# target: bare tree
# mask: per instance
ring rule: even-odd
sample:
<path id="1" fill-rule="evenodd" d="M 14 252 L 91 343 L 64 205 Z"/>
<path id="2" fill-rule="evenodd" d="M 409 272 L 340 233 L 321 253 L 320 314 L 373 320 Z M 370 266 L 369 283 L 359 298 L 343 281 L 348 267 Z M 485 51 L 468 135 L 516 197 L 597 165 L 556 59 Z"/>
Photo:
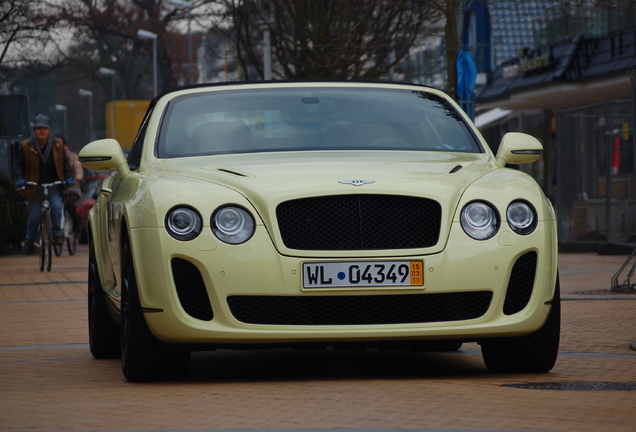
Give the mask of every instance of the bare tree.
<path id="1" fill-rule="evenodd" d="M 15 53 L 14 59 L 17 63 L 26 59 L 22 54 L 28 52 L 22 48 L 30 44 L 44 44 L 49 38 L 49 30 L 55 25 L 56 20 L 51 17 L 50 11 L 48 5 L 44 2 L 34 2 L 30 0 L 2 0 L 0 3 L 0 64 L 7 60 L 7 55 L 12 48 Z"/>
<path id="2" fill-rule="evenodd" d="M 444 31 L 446 64 L 446 92 L 455 99 L 457 99 L 457 72 L 456 61 L 460 46 L 459 22 L 461 7 L 462 9 L 465 0 L 432 0 L 430 2 L 438 12 L 442 14 L 445 21 Z"/>
<path id="3" fill-rule="evenodd" d="M 245 71 L 255 68 L 260 77 L 264 76 L 262 60 L 264 30 L 269 30 L 271 38 L 273 77 L 289 79 L 347 79 L 370 80 L 389 78 L 391 69 L 400 63 L 410 48 L 425 33 L 426 25 L 441 15 L 430 2 L 413 0 L 289 0 L 267 1 L 243 0 L 222 0 L 223 4 L 230 20 L 239 58 Z M 246 75 L 246 79 L 255 78 Z"/>
<path id="4" fill-rule="evenodd" d="M 169 89 L 178 85 L 179 79 L 174 62 L 176 56 L 183 53 L 178 52 L 177 43 L 180 36 L 172 27 L 174 22 L 186 19 L 185 11 L 168 4 L 168 0 L 64 0 L 60 6 L 58 15 L 59 19 L 68 23 L 75 31 L 75 44 L 68 53 L 67 62 L 74 63 L 85 70 L 86 75 L 98 80 L 106 87 L 110 85 L 109 80 L 97 74 L 99 67 L 106 67 L 116 70 L 123 83 L 124 97 L 131 98 L 144 98 L 149 96 L 149 90 L 142 90 L 142 84 L 151 82 L 148 78 L 152 73 L 151 64 L 153 52 L 152 41 L 141 39 L 136 35 L 139 28 L 157 34 L 157 60 L 160 89 Z M 213 2 L 210 0 L 193 1 L 197 7 Z"/>

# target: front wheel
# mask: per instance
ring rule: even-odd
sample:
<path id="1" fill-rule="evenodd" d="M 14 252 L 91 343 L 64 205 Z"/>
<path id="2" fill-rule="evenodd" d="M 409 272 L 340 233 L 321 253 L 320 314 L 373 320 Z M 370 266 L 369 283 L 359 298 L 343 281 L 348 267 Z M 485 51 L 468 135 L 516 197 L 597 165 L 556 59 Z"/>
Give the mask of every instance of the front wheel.
<path id="1" fill-rule="evenodd" d="M 167 379 L 178 379 L 183 378 L 187 375 L 189 363 L 190 353 L 186 351 L 168 351 L 162 348 L 159 342 L 151 332 L 146 322 L 141 306 L 130 244 L 126 241 L 123 247 L 121 331 L 121 344 L 122 366 L 124 375 L 128 381 L 137 382 Z"/>
<path id="2" fill-rule="evenodd" d="M 37 241 L 37 245 L 39 261 L 39 270 L 44 271 L 46 259 L 44 253 L 44 238 L 45 234 L 44 225 L 41 220 Z"/>
<path id="3" fill-rule="evenodd" d="M 63 243 L 61 244 L 54 243 L 53 246 L 53 250 L 56 256 L 59 257 L 62 255 L 63 249 Z M 66 213 L 63 213 L 62 218 L 60 222 L 63 230 L 63 237 L 66 237 L 67 233 L 66 228 L 66 224 L 68 219 Z"/>
<path id="4" fill-rule="evenodd" d="M 67 246 L 68 251 L 71 256 L 75 255 L 78 241 L 75 233 L 71 232 L 69 236 L 68 236 L 66 240 Z"/>
<path id="5" fill-rule="evenodd" d="M 517 338 L 509 338 L 494 342 L 482 343 L 482 354 L 487 368 L 494 372 L 543 373 L 550 371 L 557 361 L 560 336 L 561 312 L 559 279 L 557 274 L 555 290 L 550 312 L 546 321 L 542 328 L 531 336 Z"/>
<path id="6" fill-rule="evenodd" d="M 116 358 L 120 357 L 120 331 L 119 327 L 110 314 L 108 310 L 105 296 L 102 287 L 98 271 L 97 262 L 94 249 L 94 245 L 91 239 L 89 243 L 88 286 L 88 312 L 89 334 L 89 345 L 91 353 L 95 358 L 100 359 Z"/>
<path id="7" fill-rule="evenodd" d="M 67 249 L 70 256 L 74 255 L 76 251 L 77 243 L 78 239 L 76 234 L 74 231 L 74 223 L 69 212 L 65 210 L 64 212 L 63 225 L 63 238 L 66 239 Z M 60 246 L 60 255 L 63 248 L 63 246 Z"/>
<path id="8" fill-rule="evenodd" d="M 52 263 L 52 246 L 53 244 L 51 223 L 49 210 L 45 210 L 42 214 L 42 218 L 40 230 L 39 246 L 40 270 L 41 272 L 45 269 L 50 272 Z"/>

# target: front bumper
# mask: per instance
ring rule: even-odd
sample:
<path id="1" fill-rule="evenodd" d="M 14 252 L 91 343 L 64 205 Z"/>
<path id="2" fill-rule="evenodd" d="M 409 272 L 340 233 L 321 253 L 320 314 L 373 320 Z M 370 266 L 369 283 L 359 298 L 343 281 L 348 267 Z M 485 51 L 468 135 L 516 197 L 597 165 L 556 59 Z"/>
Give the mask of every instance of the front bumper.
<path id="1" fill-rule="evenodd" d="M 396 259 L 424 260 L 424 287 L 302 289 L 302 264 L 313 259 L 280 255 L 273 245 L 266 230 L 259 225 L 253 238 L 243 245 L 226 245 L 205 232 L 193 241 L 181 242 L 173 239 L 162 229 L 132 229 L 130 235 L 141 301 L 149 327 L 157 338 L 168 343 L 203 344 L 273 344 L 327 342 L 404 341 L 450 339 L 469 341 L 500 337 L 518 336 L 534 332 L 542 326 L 550 310 L 555 285 L 557 257 L 555 243 L 555 225 L 553 221 L 539 223 L 537 230 L 529 236 L 518 236 L 505 228 L 492 239 L 478 242 L 467 237 L 458 224 L 453 224 L 447 246 L 441 253 L 405 257 Z M 228 298 L 238 296 L 295 297 L 405 296 L 416 295 L 424 299 L 430 294 L 473 293 L 478 291 L 491 293 L 490 304 L 480 316 L 468 319 L 402 323 L 315 325 L 251 324 L 239 321 L 228 306 Z M 184 307 L 177 294 L 172 264 L 173 259 L 183 260 L 193 265 L 207 293 L 213 315 L 211 320 L 194 318 Z M 519 311 L 504 313 L 506 294 L 515 263 L 529 253 L 536 253 L 536 270 L 531 292 Z M 344 254 L 338 261 L 354 261 L 355 257 Z M 314 261 L 328 261 L 322 257 Z"/>

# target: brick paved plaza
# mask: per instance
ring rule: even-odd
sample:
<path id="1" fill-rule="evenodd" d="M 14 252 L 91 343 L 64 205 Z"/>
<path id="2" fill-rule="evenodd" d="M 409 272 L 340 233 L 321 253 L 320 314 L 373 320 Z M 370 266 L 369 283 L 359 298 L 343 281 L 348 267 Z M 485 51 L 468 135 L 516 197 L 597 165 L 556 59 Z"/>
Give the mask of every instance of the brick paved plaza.
<path id="1" fill-rule="evenodd" d="M 486 370 L 477 344 L 466 344 L 457 353 L 365 352 L 268 350 L 239 352 L 223 350 L 193 354 L 191 371 L 186 381 L 132 385 L 124 380 L 119 360 L 94 360 L 88 351 L 86 307 L 87 249 L 82 245 L 75 256 L 54 257 L 51 273 L 37 271 L 37 257 L 0 256 L 0 431 L 141 430 L 182 430 L 343 431 L 433 430 L 636 431 L 636 352 L 629 347 L 636 337 L 636 294 L 610 293 L 610 278 L 627 256 L 599 256 L 595 254 L 560 254 L 560 267 L 563 308 L 563 322 L 560 358 L 551 374 L 493 374 Z M 547 383 L 567 390 L 546 390 L 518 388 L 522 384 Z"/>

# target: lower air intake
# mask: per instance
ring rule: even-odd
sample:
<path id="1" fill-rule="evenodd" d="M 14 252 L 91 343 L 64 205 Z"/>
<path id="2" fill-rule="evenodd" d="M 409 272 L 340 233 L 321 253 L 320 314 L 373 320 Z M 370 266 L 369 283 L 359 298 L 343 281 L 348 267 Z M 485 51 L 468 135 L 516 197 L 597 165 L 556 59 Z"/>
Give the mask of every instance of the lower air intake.
<path id="1" fill-rule="evenodd" d="M 251 324 L 294 325 L 363 325 L 421 323 L 471 320 L 483 316 L 490 306 L 492 293 L 488 291 L 475 292 L 398 295 L 343 296 L 232 296 L 227 299 L 232 314 L 239 321 Z"/>

